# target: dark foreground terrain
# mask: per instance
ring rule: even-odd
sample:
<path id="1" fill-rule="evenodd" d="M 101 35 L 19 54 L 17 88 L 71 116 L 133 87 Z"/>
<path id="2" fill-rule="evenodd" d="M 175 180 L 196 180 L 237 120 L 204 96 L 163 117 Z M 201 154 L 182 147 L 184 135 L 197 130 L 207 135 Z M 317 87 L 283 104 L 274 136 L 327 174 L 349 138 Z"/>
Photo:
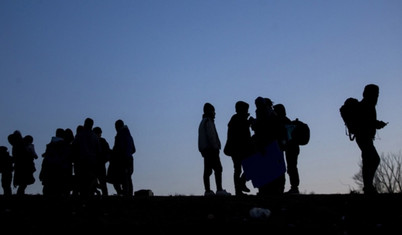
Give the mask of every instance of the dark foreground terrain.
<path id="1" fill-rule="evenodd" d="M 46 198 L 41 195 L 14 196 L 8 197 L 0 196 L 0 234 L 119 234 L 136 234 L 140 233 L 153 234 L 239 234 L 243 233 L 248 234 L 258 233 L 267 234 L 401 234 L 402 226 L 402 194 L 383 194 L 371 196 L 356 194 L 345 195 L 335 194 L 333 195 L 289 195 L 265 197 L 254 196 L 236 197 L 171 196 L 135 197 L 129 198 L 114 196 L 94 198 L 84 203 L 77 198 L 52 199 Z M 251 209 L 255 207 L 269 209 L 272 214 L 267 218 L 252 218 L 249 213 Z"/>

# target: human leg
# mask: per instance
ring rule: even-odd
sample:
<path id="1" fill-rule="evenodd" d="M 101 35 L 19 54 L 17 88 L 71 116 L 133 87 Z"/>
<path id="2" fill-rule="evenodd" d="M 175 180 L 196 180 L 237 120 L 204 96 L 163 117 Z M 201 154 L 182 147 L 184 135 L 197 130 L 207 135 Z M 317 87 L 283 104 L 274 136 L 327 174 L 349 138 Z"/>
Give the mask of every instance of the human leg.
<path id="1" fill-rule="evenodd" d="M 210 177 L 212 174 L 212 169 L 209 158 L 208 159 L 205 155 L 204 158 L 204 163 L 203 180 L 205 192 L 209 192 L 211 191 L 210 182 Z"/>
<path id="2" fill-rule="evenodd" d="M 376 193 L 376 190 L 373 184 L 374 179 L 376 171 L 380 163 L 380 158 L 378 153 L 373 143 L 373 140 L 369 138 L 362 138 L 357 136 L 356 141 L 358 145 L 361 150 L 362 163 L 362 167 L 363 183 L 364 187 L 363 189 L 365 194 L 369 194 Z"/>
<path id="3" fill-rule="evenodd" d="M 297 164 L 298 164 L 298 156 L 300 152 L 300 149 L 298 145 L 290 145 L 286 151 L 286 155 L 285 153 L 287 166 L 287 171 L 289 178 L 291 188 L 289 192 L 292 193 L 298 193 L 299 191 L 298 189 L 300 182 Z"/>

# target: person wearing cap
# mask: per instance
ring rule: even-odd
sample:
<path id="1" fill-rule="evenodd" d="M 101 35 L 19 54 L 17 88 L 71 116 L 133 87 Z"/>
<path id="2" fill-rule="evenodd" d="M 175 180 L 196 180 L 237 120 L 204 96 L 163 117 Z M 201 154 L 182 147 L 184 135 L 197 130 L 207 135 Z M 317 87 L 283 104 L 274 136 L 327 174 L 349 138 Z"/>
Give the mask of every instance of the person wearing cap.
<path id="1" fill-rule="evenodd" d="M 217 188 L 216 195 L 226 196 L 231 194 L 222 188 L 222 172 L 223 170 L 219 154 L 221 147 L 221 145 L 214 121 L 215 117 L 215 109 L 213 105 L 209 103 L 205 103 L 203 109 L 204 114 L 201 121 L 199 126 L 198 137 L 198 147 L 201 154 L 204 160 L 204 165 L 203 180 L 205 191 L 204 196 L 210 196 L 215 195 L 210 186 L 210 177 L 214 171 L 216 187 Z"/>

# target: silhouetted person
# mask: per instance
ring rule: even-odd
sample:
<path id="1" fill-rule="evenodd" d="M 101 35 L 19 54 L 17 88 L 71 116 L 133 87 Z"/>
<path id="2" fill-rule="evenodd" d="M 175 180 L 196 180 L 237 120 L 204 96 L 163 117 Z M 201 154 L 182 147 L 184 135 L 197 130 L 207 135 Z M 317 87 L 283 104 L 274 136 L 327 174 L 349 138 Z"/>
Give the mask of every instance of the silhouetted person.
<path id="1" fill-rule="evenodd" d="M 56 129 L 56 135 L 52 137 L 50 143 L 47 144 L 45 152 L 41 155 L 43 156 L 42 167 L 40 173 L 39 178 L 42 182 L 43 188 L 43 195 L 48 196 L 65 196 L 69 195 L 69 186 L 71 178 L 71 174 L 72 162 L 70 158 L 70 150 L 69 143 L 65 140 L 66 136 L 65 131 L 61 128 Z"/>
<path id="2" fill-rule="evenodd" d="M 96 160 L 101 150 L 99 140 L 98 138 L 92 130 L 94 122 L 91 118 L 87 118 L 84 123 L 84 129 L 78 133 L 72 143 L 72 151 L 74 159 L 75 177 L 78 185 L 78 189 L 81 197 L 86 198 L 91 195 L 95 192 L 96 182 Z"/>
<path id="3" fill-rule="evenodd" d="M 257 97 L 255 100 L 256 112 L 255 110 L 256 115 L 256 119 L 251 118 L 252 122 L 252 129 L 254 132 L 253 138 L 258 148 L 263 148 L 272 142 L 278 140 L 279 136 L 279 129 L 278 125 L 279 121 L 277 116 L 273 109 L 273 102 L 268 98 Z"/>
<path id="4" fill-rule="evenodd" d="M 287 165 L 287 175 L 288 173 L 291 189 L 286 193 L 293 194 L 299 194 L 299 189 L 298 187 L 300 182 L 298 170 L 298 157 L 300 152 L 300 148 L 298 144 L 297 144 L 295 140 L 287 137 L 286 126 L 291 127 L 291 121 L 286 115 L 286 110 L 283 104 L 277 104 L 274 106 L 274 110 L 278 116 L 279 120 L 285 131 L 281 136 L 280 146 L 285 152 L 286 161 Z"/>
<path id="5" fill-rule="evenodd" d="M 101 150 L 100 154 L 97 160 L 97 164 L 96 168 L 97 176 L 99 187 L 101 189 L 102 195 L 108 196 L 108 192 L 106 178 L 106 163 L 110 160 L 111 150 L 108 143 L 105 138 L 102 137 L 102 130 L 100 127 L 96 127 L 93 129 L 94 133 L 98 136 L 100 142 Z"/>
<path id="6" fill-rule="evenodd" d="M 254 130 L 254 134 L 252 138 L 256 146 L 258 151 L 265 152 L 265 147 L 271 144 L 275 141 L 278 141 L 278 145 L 280 143 L 283 131 L 282 130 L 283 128 L 277 115 L 273 109 L 273 102 L 268 98 L 258 97 L 255 99 L 256 111 L 256 119 L 252 121 L 252 129 Z M 285 173 L 277 178 L 263 186 L 258 188 L 259 192 L 258 195 L 268 195 L 281 194 L 284 192 L 285 182 Z"/>
<path id="7" fill-rule="evenodd" d="M 34 184 L 35 180 L 33 175 L 36 170 L 34 160 L 37 156 L 32 147 L 33 137 L 28 137 L 24 139 L 19 131 L 15 131 L 14 133 L 8 136 L 8 140 L 12 147 L 12 154 L 14 161 L 14 174 L 13 183 L 14 187 L 18 187 L 17 191 L 17 195 L 25 195 L 25 191 L 28 185 Z"/>
<path id="8" fill-rule="evenodd" d="M 132 175 L 134 171 L 134 166 L 133 155 L 136 151 L 135 144 L 128 127 L 124 123 L 123 121 L 119 119 L 115 123 L 116 134 L 113 148 L 108 170 L 107 181 L 113 185 L 118 195 L 131 196 L 133 195 L 133 188 Z"/>
<path id="9" fill-rule="evenodd" d="M 71 142 L 70 148 L 71 146 L 71 151 L 73 163 L 72 175 L 71 182 L 71 193 L 76 196 L 79 195 L 79 187 L 77 173 L 77 167 L 75 162 L 76 156 L 74 156 L 75 154 L 72 150 L 72 143 L 74 142 Z M 78 125 L 76 128 L 76 133 L 73 139 L 73 140 L 84 130 L 84 126 L 82 125 Z"/>
<path id="10" fill-rule="evenodd" d="M 379 94 L 379 87 L 374 84 L 370 84 L 365 86 L 363 93 L 363 98 L 360 102 L 359 107 L 360 120 L 357 131 L 355 134 L 357 144 L 361 151 L 363 180 L 364 186 L 363 190 L 365 194 L 376 194 L 377 192 L 373 185 L 373 181 L 377 168 L 380 163 L 380 158 L 378 153 L 373 143 L 377 129 L 381 129 L 387 125 L 385 122 L 377 120 L 377 115 L 375 107 L 377 103 Z"/>
<path id="11" fill-rule="evenodd" d="M 12 181 L 13 163 L 13 159 L 9 153 L 7 147 L 3 146 L 0 146 L 0 172 L 2 175 L 1 183 L 3 190 L 3 194 L 6 196 L 12 195 L 12 191 L 11 186 Z"/>
<path id="12" fill-rule="evenodd" d="M 215 195 L 210 186 L 210 177 L 214 171 L 216 187 L 217 188 L 216 195 L 231 195 L 222 188 L 222 174 L 223 168 L 220 159 L 219 152 L 221 148 L 221 144 L 216 129 L 214 121 L 215 117 L 215 109 L 213 105 L 209 103 L 205 103 L 203 109 L 204 114 L 203 115 L 202 120 L 199 126 L 198 137 L 198 147 L 201 154 L 204 160 L 204 166 L 203 179 L 205 191 L 204 195 L 207 196 Z"/>
<path id="13" fill-rule="evenodd" d="M 242 160 L 249 156 L 253 150 L 252 139 L 251 141 L 250 123 L 248 119 L 249 115 L 248 111 L 249 107 L 249 104 L 243 101 L 238 101 L 235 106 L 236 113 L 231 118 L 228 124 L 227 141 L 224 149 L 224 153 L 232 158 L 234 170 L 234 174 L 233 176 L 234 180 L 235 194 L 238 195 L 243 195 L 243 192 L 250 192 L 246 185 L 246 181 L 245 176 L 242 169 Z"/>
<path id="14" fill-rule="evenodd" d="M 74 180 L 73 176 L 74 172 L 73 160 L 72 149 L 72 143 L 75 137 L 73 132 L 70 128 L 66 128 L 64 131 L 64 141 L 66 142 L 67 146 L 67 150 L 68 154 L 67 154 L 69 162 L 69 172 L 67 182 L 68 196 L 74 189 Z"/>

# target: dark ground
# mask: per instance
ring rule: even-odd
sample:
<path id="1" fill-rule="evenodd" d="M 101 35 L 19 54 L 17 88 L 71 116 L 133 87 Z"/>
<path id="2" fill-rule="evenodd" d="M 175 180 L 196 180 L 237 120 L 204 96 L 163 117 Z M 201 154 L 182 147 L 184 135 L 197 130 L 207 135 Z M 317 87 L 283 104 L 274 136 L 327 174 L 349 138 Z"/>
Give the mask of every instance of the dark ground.
<path id="1" fill-rule="evenodd" d="M 76 198 L 53 199 L 45 198 L 41 195 L 14 196 L 8 197 L 0 196 L 0 234 L 6 234 L 109 234 L 137 234 L 142 231 L 151 234 L 201 234 L 205 233 L 216 234 L 222 233 L 229 234 L 253 233 L 274 234 L 401 234 L 402 220 L 402 194 L 383 194 L 370 196 L 358 194 L 335 194 L 333 195 L 290 195 L 263 197 L 255 196 L 235 197 L 171 196 L 135 197 L 129 198 L 114 196 L 93 198 L 85 203 Z M 249 212 L 253 207 L 265 208 L 271 210 L 271 216 L 266 219 L 258 219 L 250 217 Z"/>

